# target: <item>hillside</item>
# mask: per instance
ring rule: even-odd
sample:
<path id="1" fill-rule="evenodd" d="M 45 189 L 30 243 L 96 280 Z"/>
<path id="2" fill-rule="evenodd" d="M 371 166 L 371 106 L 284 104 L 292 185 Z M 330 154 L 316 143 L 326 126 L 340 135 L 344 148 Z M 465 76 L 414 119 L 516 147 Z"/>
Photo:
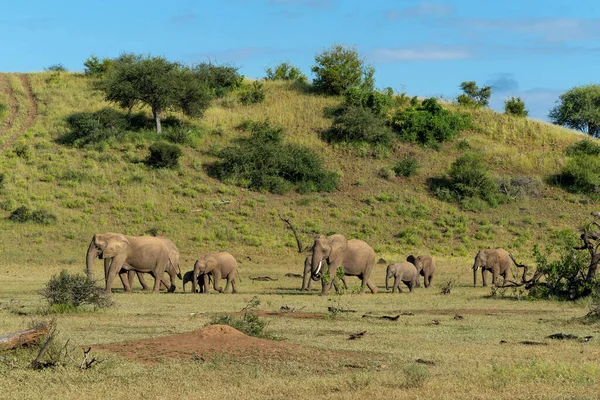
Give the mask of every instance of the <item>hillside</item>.
<path id="1" fill-rule="evenodd" d="M 66 118 L 75 113 L 108 107 L 89 79 L 77 74 L 38 73 L 28 75 L 0 74 L 0 102 L 9 108 L 0 121 L 1 171 L 5 176 L 0 198 L 0 248 L 5 264 L 46 265 L 84 265 L 84 253 L 94 232 L 113 231 L 139 235 L 155 232 L 164 233 L 177 243 L 186 267 L 203 253 L 217 249 L 228 249 L 241 260 L 248 256 L 253 260 L 252 271 L 264 272 L 273 264 L 299 266 L 294 238 L 278 217 L 278 213 L 290 213 L 307 245 L 313 232 L 342 233 L 348 237 L 361 238 L 373 245 L 379 257 L 398 259 L 414 252 L 428 252 L 450 258 L 470 259 L 479 247 L 505 246 L 524 259 L 530 259 L 533 243 L 546 242 L 555 231 L 579 226 L 595 208 L 588 200 L 543 183 L 537 197 L 523 199 L 480 212 L 461 211 L 457 206 L 438 200 L 429 193 L 427 180 L 444 174 L 450 164 L 463 152 L 455 144 L 466 140 L 471 148 L 482 153 L 496 176 L 531 176 L 544 181 L 559 170 L 564 161 L 564 150 L 568 144 L 582 138 L 577 133 L 541 122 L 504 116 L 487 109 L 474 112 L 475 128 L 437 150 L 406 144 L 398 144 L 388 159 L 362 158 L 342 146 L 332 147 L 319 139 L 318 133 L 329 126 L 330 121 L 323 116 L 323 107 L 337 103 L 337 99 L 302 93 L 283 83 L 266 83 L 266 100 L 259 105 L 243 106 L 225 100 L 215 103 L 201 120 L 195 121 L 204 131 L 198 146 L 184 148 L 183 164 L 179 170 L 152 170 L 137 161 L 145 157 L 152 133 L 124 143 L 111 145 L 98 150 L 77 149 L 56 143 L 56 139 L 67 130 Z M 286 141 L 307 146 L 324 156 L 327 167 L 342 173 L 339 188 L 335 193 L 302 195 L 294 193 L 283 196 L 255 192 L 224 184 L 208 176 L 205 167 L 216 159 L 211 155 L 244 133 L 234 128 L 245 119 L 265 120 L 286 127 Z M 417 156 L 422 167 L 419 174 L 412 178 L 381 179 L 377 174 L 380 169 L 409 153 Z M 57 223 L 47 226 L 9 222 L 5 217 L 20 205 L 49 210 L 57 216 Z"/>

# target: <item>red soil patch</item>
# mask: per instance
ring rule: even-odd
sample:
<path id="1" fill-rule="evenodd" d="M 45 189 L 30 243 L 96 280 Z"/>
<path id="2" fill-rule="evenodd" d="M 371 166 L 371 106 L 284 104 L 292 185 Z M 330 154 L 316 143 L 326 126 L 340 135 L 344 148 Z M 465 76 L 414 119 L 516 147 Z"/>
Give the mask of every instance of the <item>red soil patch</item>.
<path id="1" fill-rule="evenodd" d="M 287 361 L 292 360 L 339 359 L 342 354 L 303 347 L 298 345 L 283 342 L 251 337 L 229 326 L 223 325 L 213 325 L 201 329 L 181 334 L 153 338 L 141 339 L 95 346 L 99 350 L 109 352 L 136 361 L 146 363 L 156 363 L 166 358 L 183 359 L 193 359 L 199 356 L 208 360 L 215 355 L 224 354 L 235 357 L 237 361 L 254 361 L 258 359 L 262 359 Z"/>

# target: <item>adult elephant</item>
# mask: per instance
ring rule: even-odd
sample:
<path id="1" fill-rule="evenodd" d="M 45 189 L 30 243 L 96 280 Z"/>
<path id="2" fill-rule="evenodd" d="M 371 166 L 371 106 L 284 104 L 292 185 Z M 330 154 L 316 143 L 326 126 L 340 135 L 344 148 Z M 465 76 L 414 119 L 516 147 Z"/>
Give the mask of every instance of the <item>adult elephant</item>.
<path id="1" fill-rule="evenodd" d="M 312 267 L 312 255 L 308 255 L 305 259 L 304 266 L 303 280 L 301 290 L 310 290 L 312 285 L 311 273 Z M 346 290 L 348 289 L 348 286 L 344 276 L 339 277 L 342 281 Z"/>
<path id="2" fill-rule="evenodd" d="M 209 294 L 208 274 L 212 274 L 214 289 L 222 294 L 225 291 L 219 285 L 221 278 L 227 279 L 226 290 L 231 283 L 232 289 L 232 293 L 237 293 L 237 284 L 236 280 L 237 262 L 231 254 L 226 252 L 211 252 L 196 261 L 194 267 L 194 272 L 192 282 L 192 290 L 195 294 L 196 290 L 197 279 L 200 275 L 204 275 L 204 281 L 205 293 Z"/>
<path id="3" fill-rule="evenodd" d="M 414 264 L 419 274 L 424 277 L 424 284 L 427 289 L 431 285 L 431 281 L 435 272 L 436 265 L 435 260 L 432 256 L 428 255 L 422 255 L 415 257 L 411 255 L 405 260 L 413 264 Z M 420 279 L 417 279 L 416 287 L 420 287 Z"/>
<path id="4" fill-rule="evenodd" d="M 167 268 L 167 271 L 175 266 L 177 266 L 175 271 L 176 275 L 179 271 L 179 251 L 174 243 L 166 237 L 159 237 L 156 239 L 162 240 L 169 252 L 169 259 L 171 262 Z M 134 275 L 137 275 L 139 281 L 142 287 L 142 290 L 146 291 L 150 289 L 148 285 L 146 284 L 143 273 L 129 268 L 127 276 L 129 285 L 127 286 L 124 281 L 123 284 L 125 291 L 128 292 L 132 290 L 133 286 Z M 164 289 L 169 290 L 170 286 L 169 281 L 162 275 L 160 285 L 160 290 Z M 107 277 L 110 264 L 110 261 L 105 259 L 105 281 Z M 118 276 L 122 277 L 123 268 Z M 149 273 L 153 276 L 153 272 Z"/>
<path id="5" fill-rule="evenodd" d="M 496 285 L 498 276 L 502 275 L 505 280 L 509 271 L 511 263 L 510 253 L 500 247 L 495 249 L 483 249 L 479 250 L 475 258 L 473 268 L 473 278 L 474 286 L 476 286 L 477 270 L 481 268 L 481 272 L 483 284 L 483 288 L 487 286 L 486 276 L 485 272 L 489 270 L 492 274 L 492 284 Z"/>
<path id="6" fill-rule="evenodd" d="M 166 271 L 170 277 L 170 283 L 169 292 L 173 292 L 175 288 L 175 277 L 182 278 L 179 268 L 178 252 L 176 247 L 169 239 L 146 236 L 131 236 L 114 233 L 95 234 L 88 247 L 86 262 L 87 276 L 93 279 L 92 267 L 94 258 L 103 259 L 105 268 L 106 291 L 111 292 L 113 278 L 119 273 L 124 286 L 129 283 L 126 278 L 126 274 L 130 270 L 152 274 L 155 280 L 153 289 L 153 293 L 158 293 L 163 275 Z"/>
<path id="7" fill-rule="evenodd" d="M 328 266 L 328 272 L 330 279 L 326 280 L 322 280 L 322 291 L 321 295 L 326 295 L 333 284 L 337 282 L 336 274 L 339 267 L 342 267 L 343 274 L 349 276 L 356 276 L 362 281 L 360 293 L 365 293 L 367 285 L 373 294 L 377 293 L 377 287 L 370 282 L 369 278 L 373 269 L 375 258 L 375 253 L 371 246 L 361 240 L 356 239 L 348 240 L 342 235 L 338 234 L 329 236 L 319 235 L 315 240 L 312 250 L 312 254 L 311 278 L 316 281 L 322 278 L 322 268 L 324 261 Z"/>

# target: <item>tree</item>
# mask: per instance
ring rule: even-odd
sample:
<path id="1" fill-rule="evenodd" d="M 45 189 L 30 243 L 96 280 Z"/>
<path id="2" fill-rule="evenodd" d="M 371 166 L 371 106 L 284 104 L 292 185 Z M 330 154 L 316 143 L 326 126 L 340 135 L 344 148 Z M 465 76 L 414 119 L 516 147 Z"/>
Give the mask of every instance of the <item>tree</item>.
<path id="1" fill-rule="evenodd" d="M 313 82 L 316 89 L 324 93 L 332 95 L 340 95 L 348 89 L 354 87 L 360 87 L 366 89 L 373 90 L 374 86 L 374 76 L 375 70 L 372 65 L 367 65 L 355 48 L 348 48 L 337 44 L 315 56 L 316 64 L 310 69 L 316 76 Z"/>
<path id="2" fill-rule="evenodd" d="M 121 107 L 131 110 L 135 105 L 144 104 L 151 108 L 155 123 L 157 133 L 161 133 L 161 114 L 168 109 L 179 109 L 188 116 L 199 116 L 208 107 L 210 98 L 208 86 L 202 82 L 198 74 L 178 63 L 170 62 L 164 58 L 129 54 L 123 54 L 114 61 L 114 65 L 107 73 L 104 81 L 101 86 L 105 93 L 106 100 L 116 103 Z"/>
<path id="3" fill-rule="evenodd" d="M 308 78 L 302 73 L 300 69 L 294 66 L 288 62 L 284 62 L 277 65 L 274 69 L 268 68 L 265 69 L 266 75 L 265 80 L 280 80 L 291 81 L 306 82 Z"/>
<path id="4" fill-rule="evenodd" d="M 460 84 L 460 88 L 464 93 L 458 96 L 457 100 L 459 104 L 472 107 L 485 107 L 489 104 L 489 100 L 491 96 L 492 92 L 491 86 L 484 86 L 481 88 L 478 87 L 475 81 L 465 81 Z"/>
<path id="5" fill-rule="evenodd" d="M 550 110 L 549 115 L 550 120 L 555 124 L 578 130 L 587 133 L 591 136 L 596 137 L 600 137 L 600 85 L 595 84 L 585 86 L 575 87 L 559 96 L 556 106 Z"/>
<path id="6" fill-rule="evenodd" d="M 504 105 L 505 103 L 505 114 L 512 115 L 520 117 L 527 117 L 529 111 L 525 109 L 525 104 L 523 100 L 519 97 L 515 98 L 514 96 L 509 99 L 505 100 Z"/>
<path id="7" fill-rule="evenodd" d="M 244 76 L 238 73 L 238 67 L 228 64 L 219 65 L 211 62 L 205 62 L 194 65 L 193 71 L 198 78 L 206 85 L 210 88 L 214 96 L 218 98 L 222 97 L 231 91 L 241 86 L 244 78 Z"/>
<path id="8" fill-rule="evenodd" d="M 84 72 L 86 76 L 101 76 L 107 72 L 113 64 L 113 60 L 109 58 L 105 58 L 101 60 L 95 55 L 91 55 L 84 63 L 84 68 L 85 66 Z"/>

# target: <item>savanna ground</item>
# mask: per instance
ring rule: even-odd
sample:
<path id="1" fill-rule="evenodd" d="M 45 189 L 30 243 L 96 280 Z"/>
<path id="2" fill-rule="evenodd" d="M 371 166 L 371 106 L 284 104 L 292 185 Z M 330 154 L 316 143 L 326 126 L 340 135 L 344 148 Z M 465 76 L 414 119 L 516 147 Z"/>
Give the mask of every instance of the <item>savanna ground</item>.
<path id="1" fill-rule="evenodd" d="M 266 103 L 245 107 L 223 100 L 212 107 L 199 123 L 204 131 L 193 146 L 185 146 L 182 166 L 176 171 L 153 170 L 136 161 L 143 157 L 154 134 L 147 131 L 130 140 L 91 149 L 72 149 L 54 141 L 66 131 L 66 117 L 76 112 L 96 110 L 106 106 L 87 78 L 78 75 L 42 73 L 29 75 L 1 74 L 0 102 L 9 106 L 0 120 L 1 143 L 6 146 L 0 158 L 4 179 L 0 202 L 4 215 L 21 205 L 53 211 L 58 221 L 53 225 L 17 224 L 0 218 L 0 333 L 23 329 L 34 319 L 50 318 L 39 314 L 44 305 L 37 292 L 51 276 L 63 269 L 81 273 L 89 240 L 95 232 L 114 231 L 139 235 L 152 231 L 167 235 L 179 246 L 184 272 L 206 251 L 228 250 L 240 261 L 240 295 L 197 295 L 177 293 L 114 295 L 115 307 L 100 311 L 56 315 L 60 340 L 91 347 L 93 353 L 108 360 L 84 372 L 76 368 L 36 371 L 20 368 L 28 359 L 24 353 L 3 353 L 0 378 L 1 398 L 231 398 L 352 398 L 360 396 L 403 398 L 508 398 L 590 399 L 599 397 L 600 377 L 599 325 L 581 322 L 589 304 L 490 298 L 490 288 L 472 287 L 471 264 L 477 248 L 503 246 L 528 263 L 535 243 L 545 247 L 559 230 L 579 228 L 597 204 L 544 183 L 565 161 L 563 149 L 581 136 L 540 122 L 505 117 L 484 109 L 473 114 L 477 127 L 436 151 L 399 143 L 386 158 L 361 157 L 348 148 L 326 145 L 317 135 L 331 123 L 322 116 L 322 108 L 339 100 L 307 94 L 276 84 L 267 85 Z M 208 177 L 205 167 L 215 160 L 214 153 L 241 134 L 235 127 L 246 118 L 269 120 L 287 128 L 286 139 L 321 152 L 328 167 L 342 173 L 339 190 L 330 194 L 280 196 L 243 190 Z M 433 288 L 392 295 L 383 290 L 385 265 L 377 265 L 373 277 L 381 293 L 318 296 L 318 291 L 300 292 L 301 279 L 284 277 L 285 273 L 301 273 L 304 256 L 296 253 L 294 238 L 276 214 L 290 215 L 307 243 L 313 232 L 338 233 L 367 240 L 386 261 L 403 259 L 410 253 L 433 253 L 439 261 Z M 471 213 L 432 197 L 426 181 L 442 174 L 461 152 L 458 142 L 463 140 L 482 154 L 497 176 L 535 176 L 543 183 L 537 195 L 491 209 Z M 265 331 L 281 339 L 270 345 L 234 335 L 223 335 L 223 345 L 157 352 L 157 357 L 130 357 L 138 344 L 124 343 L 122 352 L 110 351 L 102 345 L 152 338 L 151 347 L 161 335 L 176 349 L 178 340 L 201 340 L 202 334 L 188 334 L 204 327 L 216 313 L 238 313 L 255 295 L 260 299 L 260 316 L 269 323 Z M 377 170 L 412 152 L 421 161 L 422 171 L 414 178 L 381 179 Z M 559 332 L 595 337 L 590 342 L 549 340 L 546 336 Z M 411 312 L 394 322 L 361 317 L 370 312 L 377 316 Z M 458 281 L 450 295 L 441 295 L 439 286 L 451 279 Z M 284 304 L 295 308 L 302 318 L 277 313 Z M 357 310 L 332 316 L 327 306 Z M 278 281 L 258 282 L 248 278 L 266 275 Z M 348 340 L 349 334 L 367 331 L 363 338 Z M 232 351 L 234 339 L 247 344 Z M 435 365 L 416 364 L 417 359 L 433 361 Z M 527 340 L 548 345 L 519 344 Z M 99 260 L 94 268 L 97 275 L 102 268 Z"/>

